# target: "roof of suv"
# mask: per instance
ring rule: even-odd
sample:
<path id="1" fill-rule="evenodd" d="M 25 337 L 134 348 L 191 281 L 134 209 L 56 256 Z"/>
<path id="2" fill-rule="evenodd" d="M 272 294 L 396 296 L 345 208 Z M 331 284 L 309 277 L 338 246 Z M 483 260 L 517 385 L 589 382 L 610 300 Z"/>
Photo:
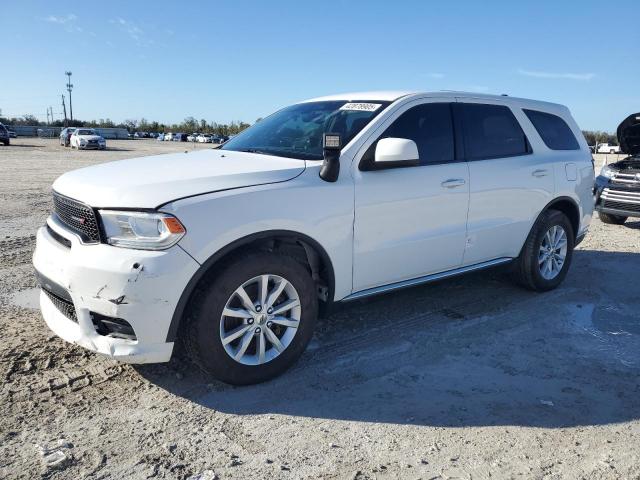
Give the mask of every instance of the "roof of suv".
<path id="1" fill-rule="evenodd" d="M 320 101 L 361 101 L 365 100 L 370 101 L 388 101 L 392 102 L 404 97 L 420 97 L 424 96 L 433 97 L 447 97 L 468 98 L 494 100 L 508 101 L 514 103 L 544 106 L 555 109 L 566 107 L 554 103 L 502 95 L 494 95 L 470 92 L 450 91 L 445 90 L 434 92 L 400 91 L 383 91 L 355 92 L 319 97 L 306 100 L 300 103 Z"/>

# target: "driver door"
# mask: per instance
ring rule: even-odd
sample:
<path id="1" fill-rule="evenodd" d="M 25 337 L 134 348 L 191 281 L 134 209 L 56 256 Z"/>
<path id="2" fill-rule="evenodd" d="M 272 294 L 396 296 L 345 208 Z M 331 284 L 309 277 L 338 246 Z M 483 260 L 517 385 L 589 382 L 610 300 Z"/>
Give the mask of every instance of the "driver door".
<path id="1" fill-rule="evenodd" d="M 469 172 L 467 163 L 457 157 L 452 110 L 453 99 L 438 98 L 417 101 L 405 106 L 380 126 L 374 135 L 375 140 L 354 163 L 355 193 L 354 250 L 353 292 L 356 292 L 461 267 L 466 237 L 466 226 L 469 201 Z M 372 162 L 377 140 L 389 137 L 411 139 L 418 145 L 419 165 L 386 168 L 363 171 L 362 166 Z"/>

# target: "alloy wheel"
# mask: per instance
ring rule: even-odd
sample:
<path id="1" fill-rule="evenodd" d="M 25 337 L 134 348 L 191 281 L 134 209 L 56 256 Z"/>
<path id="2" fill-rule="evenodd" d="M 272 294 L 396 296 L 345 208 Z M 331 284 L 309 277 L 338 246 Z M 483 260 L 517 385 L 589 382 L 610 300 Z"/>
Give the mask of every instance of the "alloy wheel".
<path id="1" fill-rule="evenodd" d="M 546 233 L 543 238 L 540 246 L 538 259 L 540 274 L 547 280 L 553 280 L 561 271 L 566 259 L 568 244 L 566 232 L 562 226 L 558 225 L 553 225 Z"/>
<path id="2" fill-rule="evenodd" d="M 227 300 L 220 319 L 220 339 L 227 354 L 236 361 L 245 365 L 260 365 L 271 361 L 284 352 L 291 343 L 297 331 L 302 313 L 299 295 L 294 286 L 285 278 L 271 274 L 263 274 L 247 281 L 237 288 Z"/>

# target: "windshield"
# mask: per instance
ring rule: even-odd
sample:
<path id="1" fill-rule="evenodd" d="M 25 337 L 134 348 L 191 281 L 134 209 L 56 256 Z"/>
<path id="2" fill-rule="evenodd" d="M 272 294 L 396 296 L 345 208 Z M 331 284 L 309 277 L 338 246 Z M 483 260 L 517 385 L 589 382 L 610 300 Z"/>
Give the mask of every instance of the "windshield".
<path id="1" fill-rule="evenodd" d="M 258 122 L 251 127 L 226 142 L 220 149 L 273 155 L 308 160 L 323 160 L 323 133 L 336 133 L 341 135 L 342 145 L 346 144 L 389 104 L 389 102 L 372 102 L 323 101 L 298 104 L 283 109 Z"/>
<path id="2" fill-rule="evenodd" d="M 82 129 L 77 131 L 77 135 L 95 135 L 95 131 L 93 130 L 86 129 Z"/>

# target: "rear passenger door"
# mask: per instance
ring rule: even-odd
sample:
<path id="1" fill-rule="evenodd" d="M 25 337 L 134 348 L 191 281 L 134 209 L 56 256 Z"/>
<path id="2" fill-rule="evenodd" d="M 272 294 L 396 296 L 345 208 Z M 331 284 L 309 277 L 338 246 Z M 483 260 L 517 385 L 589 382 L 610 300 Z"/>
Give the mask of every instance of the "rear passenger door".
<path id="1" fill-rule="evenodd" d="M 517 256 L 535 219 L 539 213 L 554 197 L 554 167 L 552 157 L 536 155 L 528 139 L 532 133 L 523 111 L 498 102 L 492 103 L 481 100 L 461 99 L 454 106 L 457 121 L 463 132 L 465 156 L 468 162 L 470 178 L 470 198 L 467 228 L 467 237 L 464 252 L 463 265 L 471 265 L 499 258 Z"/>

